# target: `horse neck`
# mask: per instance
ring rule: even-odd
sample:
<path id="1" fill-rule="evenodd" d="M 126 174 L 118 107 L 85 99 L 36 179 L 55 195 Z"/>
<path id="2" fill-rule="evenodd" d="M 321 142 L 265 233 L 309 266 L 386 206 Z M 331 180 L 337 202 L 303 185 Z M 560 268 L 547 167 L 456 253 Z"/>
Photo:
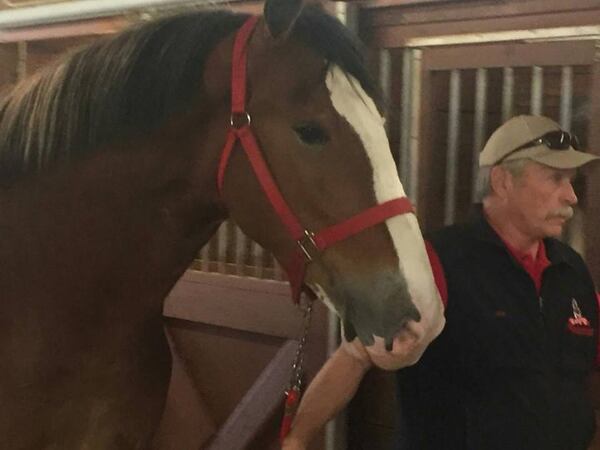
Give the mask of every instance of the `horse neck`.
<path id="1" fill-rule="evenodd" d="M 223 218 L 214 201 L 214 172 L 216 156 L 194 157 L 203 153 L 198 140 L 166 133 L 108 151 L 98 151 L 89 158 L 30 179 L 0 194 L 0 229 L 3 235 L 0 245 L 0 260 L 4 268 L 0 277 L 0 289 L 14 297 L 51 301 L 92 302 L 117 304 L 125 311 L 127 303 L 141 309 L 142 302 L 151 303 L 153 312 L 159 312 L 165 295 L 189 265 L 199 248 L 207 241 Z M 28 279 L 28 283 L 14 283 L 25 274 Z M 140 148 L 133 152 L 124 148 Z"/>

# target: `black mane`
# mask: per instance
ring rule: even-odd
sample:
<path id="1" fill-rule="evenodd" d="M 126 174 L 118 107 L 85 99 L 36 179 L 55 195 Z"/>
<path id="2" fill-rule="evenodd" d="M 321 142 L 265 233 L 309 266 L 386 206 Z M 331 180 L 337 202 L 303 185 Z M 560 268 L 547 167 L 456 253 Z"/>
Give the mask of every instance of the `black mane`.
<path id="1" fill-rule="evenodd" d="M 206 57 L 219 41 L 239 28 L 248 16 L 224 11 L 195 11 L 159 19 L 134 27 L 108 39 L 101 40 L 68 56 L 10 92 L 0 106 L 0 180 L 14 180 L 29 172 L 37 172 L 95 149 L 113 143 L 134 133 L 147 132 L 157 128 L 169 117 L 190 107 L 195 98 L 204 68 Z M 361 46 L 340 22 L 317 7 L 312 6 L 305 9 L 295 25 L 293 35 L 326 58 L 357 78 L 368 94 L 375 98 L 376 89 L 367 72 Z"/>

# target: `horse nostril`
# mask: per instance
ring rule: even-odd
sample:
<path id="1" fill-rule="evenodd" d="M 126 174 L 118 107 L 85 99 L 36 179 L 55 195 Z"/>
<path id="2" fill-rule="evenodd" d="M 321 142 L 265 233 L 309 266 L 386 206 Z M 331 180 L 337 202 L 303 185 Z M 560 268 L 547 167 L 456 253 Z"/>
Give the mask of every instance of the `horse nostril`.
<path id="1" fill-rule="evenodd" d="M 386 351 L 391 352 L 393 349 L 394 344 L 394 340 L 397 338 L 400 333 L 408 331 L 407 326 L 410 320 L 414 320 L 411 316 L 406 319 L 402 320 L 400 328 L 394 333 L 386 335 L 385 340 L 385 347 Z"/>
<path id="2" fill-rule="evenodd" d="M 393 349 L 393 337 L 389 338 L 386 338 L 385 343 L 385 347 L 386 351 L 391 352 Z"/>

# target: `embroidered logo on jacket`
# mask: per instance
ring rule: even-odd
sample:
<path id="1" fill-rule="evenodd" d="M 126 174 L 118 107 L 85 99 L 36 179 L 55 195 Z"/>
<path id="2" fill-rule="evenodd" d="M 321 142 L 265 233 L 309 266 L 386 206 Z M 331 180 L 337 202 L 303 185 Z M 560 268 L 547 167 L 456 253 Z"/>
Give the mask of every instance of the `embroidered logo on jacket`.
<path id="1" fill-rule="evenodd" d="M 576 300 L 572 297 L 571 303 L 573 314 L 568 320 L 567 325 L 568 330 L 574 334 L 585 336 L 593 336 L 593 330 L 588 319 L 584 317 L 578 304 Z"/>

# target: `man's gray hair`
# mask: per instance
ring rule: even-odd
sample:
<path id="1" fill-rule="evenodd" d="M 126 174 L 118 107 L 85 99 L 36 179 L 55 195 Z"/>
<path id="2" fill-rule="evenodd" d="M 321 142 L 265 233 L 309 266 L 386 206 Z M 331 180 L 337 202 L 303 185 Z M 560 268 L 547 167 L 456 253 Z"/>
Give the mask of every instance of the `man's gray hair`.
<path id="1" fill-rule="evenodd" d="M 490 177 L 491 171 L 494 166 L 484 166 L 479 168 L 477 176 L 474 203 L 482 203 L 484 199 L 492 194 L 491 182 Z M 513 177 L 518 178 L 520 177 L 525 167 L 531 160 L 526 158 L 517 159 L 503 162 L 499 164 L 501 166 L 510 173 Z"/>

